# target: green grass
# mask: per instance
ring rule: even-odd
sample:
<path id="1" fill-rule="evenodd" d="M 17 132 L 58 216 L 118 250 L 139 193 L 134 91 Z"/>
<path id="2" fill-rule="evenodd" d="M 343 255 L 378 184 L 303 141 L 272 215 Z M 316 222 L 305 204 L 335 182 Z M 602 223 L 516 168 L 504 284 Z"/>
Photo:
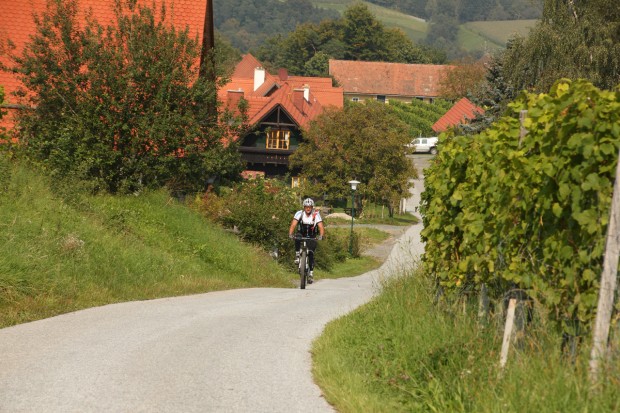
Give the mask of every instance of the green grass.
<path id="1" fill-rule="evenodd" d="M 376 258 L 365 256 L 352 259 L 348 259 L 344 262 L 336 264 L 332 270 L 328 271 L 318 269 L 314 270 L 316 279 L 333 279 L 347 277 L 351 277 L 363 274 L 367 272 L 375 269 L 381 266 L 382 262 Z"/>
<path id="2" fill-rule="evenodd" d="M 463 26 L 465 29 L 478 34 L 482 37 L 495 44 L 504 47 L 509 39 L 516 34 L 523 36 L 526 36 L 529 32 L 529 30 L 535 26 L 537 20 L 512 20 L 510 21 L 482 21 L 465 23 Z"/>
<path id="3" fill-rule="evenodd" d="M 560 337 L 545 323 L 543 317 L 538 318 L 519 350 L 512 349 L 505 369 L 501 375 L 498 368 L 502 329 L 500 321 L 495 319 L 487 328 L 479 327 L 473 315 L 474 309 L 467 314 L 433 302 L 431 283 L 423 281 L 419 272 L 391 279 L 376 299 L 351 314 L 329 324 L 320 338 L 313 343 L 314 376 L 326 398 L 340 412 L 550 412 L 620 412 L 620 395 L 617 391 L 620 380 L 620 369 L 617 364 L 610 368 L 597 391 L 591 390 L 587 375 L 588 346 L 574 364 L 562 357 L 559 350 Z"/>
<path id="4" fill-rule="evenodd" d="M 315 274 L 317 278 L 328 278 L 330 279 L 356 276 L 375 269 L 381 265 L 382 261 L 376 258 L 362 255 L 356 258 L 348 258 L 346 261 L 337 263 L 328 271 L 320 269 L 315 269 Z M 390 234 L 384 231 L 373 228 L 357 228 L 353 230 L 359 238 L 362 252 L 372 246 L 382 242 L 389 238 Z M 326 228 L 327 236 L 341 236 L 348 237 L 350 233 L 350 229 L 341 227 L 330 227 L 329 224 Z"/>
<path id="5" fill-rule="evenodd" d="M 418 218 L 410 213 L 400 214 L 396 214 L 391 218 L 389 217 L 387 209 L 384 209 L 380 206 L 370 205 L 365 207 L 363 217 L 354 219 L 354 229 L 357 224 L 385 225 L 406 226 L 413 225 L 419 222 Z M 341 225 L 352 224 L 350 219 L 336 217 L 326 217 L 324 219 L 327 224 L 336 225 Z M 334 208 L 330 213 L 344 213 L 344 208 Z"/>
<path id="6" fill-rule="evenodd" d="M 0 194 L 0 327 L 43 318 L 83 308 L 121 301 L 148 299 L 226 289 L 257 286 L 292 287 L 294 276 L 275 263 L 268 254 L 250 245 L 242 243 L 232 234 L 208 222 L 197 213 L 173 200 L 164 192 L 149 192 L 136 196 L 74 196 L 70 202 L 53 196 L 46 179 L 20 166 L 12 169 L 10 177 L 2 176 L 3 182 L 8 182 L 8 188 Z"/>

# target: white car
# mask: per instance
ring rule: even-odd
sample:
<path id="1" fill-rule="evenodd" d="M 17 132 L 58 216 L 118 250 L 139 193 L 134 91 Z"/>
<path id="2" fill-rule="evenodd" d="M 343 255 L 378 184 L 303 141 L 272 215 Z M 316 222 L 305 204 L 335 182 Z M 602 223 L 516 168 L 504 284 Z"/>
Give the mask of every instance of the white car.
<path id="1" fill-rule="evenodd" d="M 417 138 L 411 142 L 410 147 L 414 147 L 414 152 L 419 153 L 429 153 L 435 155 L 437 154 L 437 149 L 438 137 L 429 137 L 427 138 Z"/>

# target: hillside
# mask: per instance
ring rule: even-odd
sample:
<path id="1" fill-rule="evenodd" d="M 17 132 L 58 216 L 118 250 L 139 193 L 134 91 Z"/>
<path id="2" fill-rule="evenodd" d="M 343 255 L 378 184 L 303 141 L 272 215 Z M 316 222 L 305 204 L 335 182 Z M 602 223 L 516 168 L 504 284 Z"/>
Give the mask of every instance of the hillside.
<path id="1" fill-rule="evenodd" d="M 502 20 L 500 21 L 486 21 L 468 22 L 460 25 L 458 35 L 458 47 L 465 51 L 476 54 L 483 52 L 490 52 L 505 47 L 507 41 L 513 34 L 526 35 L 531 27 L 535 24 L 537 20 Z M 405 32 L 407 36 L 417 43 L 424 41 L 430 24 L 423 19 L 405 14 L 392 9 L 383 7 L 367 2 L 363 2 L 385 26 L 399 28 Z M 342 14 L 349 5 L 356 2 L 353 0 L 312 0 L 313 4 L 318 7 L 330 10 L 335 10 Z"/>
<path id="2" fill-rule="evenodd" d="M 267 254 L 257 248 L 240 242 L 236 236 L 205 220 L 200 214 L 171 198 L 163 191 L 124 196 L 85 196 L 71 187 L 57 188 L 64 196 L 53 196 L 49 180 L 24 167 L 10 165 L 0 156 L 0 206 L 0 301 L 0 327 L 43 318 L 84 308 L 116 302 L 191 294 L 217 290 L 258 286 L 292 286 L 290 276 Z"/>

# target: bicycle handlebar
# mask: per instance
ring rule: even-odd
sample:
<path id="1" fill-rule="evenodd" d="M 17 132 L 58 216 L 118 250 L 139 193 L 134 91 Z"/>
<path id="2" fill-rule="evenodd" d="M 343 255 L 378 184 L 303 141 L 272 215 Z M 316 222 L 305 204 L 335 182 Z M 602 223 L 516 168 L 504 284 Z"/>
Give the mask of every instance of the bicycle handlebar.
<path id="1" fill-rule="evenodd" d="M 319 241 L 317 240 L 322 240 L 323 237 L 321 236 L 320 235 L 315 238 L 299 236 L 295 236 L 295 235 L 290 237 L 291 239 L 303 241 L 304 240 L 314 240 Z"/>

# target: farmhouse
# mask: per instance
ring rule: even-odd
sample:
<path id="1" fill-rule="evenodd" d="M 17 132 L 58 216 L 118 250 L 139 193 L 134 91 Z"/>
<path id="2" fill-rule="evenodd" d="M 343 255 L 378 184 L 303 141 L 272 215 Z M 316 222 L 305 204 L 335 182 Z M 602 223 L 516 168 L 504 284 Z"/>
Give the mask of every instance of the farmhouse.
<path id="1" fill-rule="evenodd" d="M 246 101 L 248 123 L 250 127 L 249 132 L 235 138 L 239 140 L 241 154 L 247 165 L 246 175 L 282 176 L 288 173 L 288 158 L 297 148 L 302 139 L 302 131 L 309 126 L 310 121 L 320 114 L 328 106 L 343 108 L 343 88 L 333 87 L 331 78 L 290 76 L 286 69 L 280 69 L 277 75 L 269 74 L 258 59 L 247 53 L 237 65 L 231 77 L 230 82 L 221 88 L 218 97 L 224 106 L 234 111 L 242 99 Z M 292 184 L 296 185 L 297 181 L 294 177 Z"/>
<path id="2" fill-rule="evenodd" d="M 387 103 L 391 100 L 396 100 L 408 103 L 415 99 L 431 103 L 439 96 L 439 85 L 448 70 L 454 67 L 449 65 L 414 64 L 375 62 L 337 60 L 329 59 L 329 74 L 334 77 L 344 90 L 344 98 L 353 101 L 375 100 Z"/>

